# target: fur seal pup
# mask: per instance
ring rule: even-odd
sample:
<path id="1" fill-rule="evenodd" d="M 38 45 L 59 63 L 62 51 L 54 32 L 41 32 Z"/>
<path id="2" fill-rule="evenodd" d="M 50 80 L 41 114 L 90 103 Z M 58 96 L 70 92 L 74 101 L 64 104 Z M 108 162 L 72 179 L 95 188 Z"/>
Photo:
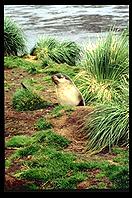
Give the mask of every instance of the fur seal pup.
<path id="1" fill-rule="evenodd" d="M 65 105 L 78 106 L 85 106 L 85 103 L 82 95 L 74 83 L 67 75 L 59 73 L 52 75 L 52 77 L 51 77 L 53 82 L 54 82 L 56 86 L 56 90 L 58 101 L 61 105 Z"/>

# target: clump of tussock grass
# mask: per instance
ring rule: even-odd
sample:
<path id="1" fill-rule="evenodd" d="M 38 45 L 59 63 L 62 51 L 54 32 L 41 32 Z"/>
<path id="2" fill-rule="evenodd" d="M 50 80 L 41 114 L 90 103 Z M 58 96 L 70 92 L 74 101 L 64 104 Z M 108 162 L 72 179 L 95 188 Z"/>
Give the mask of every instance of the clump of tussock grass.
<path id="1" fill-rule="evenodd" d="M 38 59 L 42 60 L 42 66 L 48 66 L 51 61 L 52 63 L 52 59 L 50 57 L 50 53 L 52 50 L 53 49 L 58 45 L 58 41 L 56 39 L 49 37 L 46 38 L 42 37 L 43 38 L 39 38 L 38 41 L 31 51 L 30 53 L 31 55 L 35 55 L 37 58 Z"/>
<path id="2" fill-rule="evenodd" d="M 81 60 L 80 59 L 80 49 L 75 42 L 69 41 L 65 42 L 67 41 L 60 43 L 55 49 L 54 47 L 53 53 L 52 51 L 51 57 L 55 62 L 60 63 L 67 63 L 67 64 L 72 66 L 76 65 L 77 61 Z"/>
<path id="3" fill-rule="evenodd" d="M 86 120 L 85 125 L 85 129 L 88 135 L 88 139 L 87 148 L 89 152 L 94 153 L 99 152 L 105 148 L 108 147 L 110 152 L 112 147 L 113 146 L 118 145 L 122 146 L 126 145 L 125 146 L 129 144 L 129 126 L 128 109 L 126 109 L 120 105 L 116 104 L 108 105 L 109 104 L 105 105 L 100 105 L 96 107 L 95 111 L 92 112 L 89 119 Z"/>
<path id="4" fill-rule="evenodd" d="M 76 65 L 77 61 L 81 60 L 80 59 L 80 48 L 75 42 L 71 41 L 66 41 L 60 42 L 53 38 L 43 37 L 41 38 L 40 38 L 34 48 L 32 49 L 30 54 L 32 55 L 36 55 L 38 59 L 41 59 L 42 61 L 42 65 L 44 66 L 48 66 L 50 63 L 55 62 L 60 64 L 61 63 L 66 63 L 71 66 Z"/>
<path id="5" fill-rule="evenodd" d="M 22 54 L 26 53 L 26 41 L 24 33 L 21 27 L 15 22 L 10 18 L 9 17 L 5 17 L 4 20 L 4 53 L 6 56 L 9 55 L 13 55 L 17 56 L 18 54 Z"/>
<path id="6" fill-rule="evenodd" d="M 128 75 L 123 75 L 120 80 L 120 85 L 118 85 L 118 89 L 114 91 L 114 97 L 115 97 L 113 101 L 106 102 L 101 104 L 102 103 L 96 103 L 94 109 L 83 122 L 83 126 L 84 126 L 82 130 L 86 132 L 88 139 L 87 148 L 90 153 L 94 153 L 102 151 L 105 148 L 109 148 L 110 152 L 112 147 L 117 145 L 122 146 L 128 146 L 129 144 L 129 92 L 128 85 L 129 87 Z"/>
<path id="7" fill-rule="evenodd" d="M 75 82 L 78 83 L 78 86 L 83 95 L 85 99 L 86 103 L 90 103 L 94 101 L 101 102 L 110 101 L 114 98 L 114 94 L 117 89 L 118 91 L 118 88 L 120 84 L 121 76 L 128 74 L 129 70 L 128 44 L 128 40 L 125 35 L 121 34 L 115 35 L 115 31 L 110 31 L 107 36 L 106 38 L 99 38 L 98 42 L 94 48 L 90 48 L 86 50 L 85 59 L 83 63 L 83 71 L 77 74 L 75 78 Z"/>
<path id="8" fill-rule="evenodd" d="M 38 95 L 35 93 L 34 93 L 29 89 L 28 89 L 20 88 L 22 89 L 18 89 L 14 94 L 12 100 L 12 104 L 13 108 L 17 110 L 18 111 L 26 111 L 30 110 L 31 112 L 31 110 L 42 109 L 47 107 L 51 105 L 51 103 L 44 100 Z"/>

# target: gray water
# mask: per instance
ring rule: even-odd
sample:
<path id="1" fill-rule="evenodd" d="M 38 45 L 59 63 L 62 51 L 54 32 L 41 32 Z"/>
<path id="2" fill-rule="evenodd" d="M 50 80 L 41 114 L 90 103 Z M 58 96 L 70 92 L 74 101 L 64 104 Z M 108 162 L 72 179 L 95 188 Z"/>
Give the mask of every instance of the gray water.
<path id="1" fill-rule="evenodd" d="M 98 35 L 105 36 L 109 28 L 114 25 L 117 29 L 121 30 L 128 26 L 129 20 L 129 5 L 4 5 L 4 15 L 10 17 L 21 26 L 24 31 L 26 35 L 27 41 L 27 45 L 29 50 L 31 49 L 39 38 L 44 35 L 47 36 L 51 36 L 59 39 L 60 40 L 71 40 L 83 45 L 90 41 L 95 42 Z"/>

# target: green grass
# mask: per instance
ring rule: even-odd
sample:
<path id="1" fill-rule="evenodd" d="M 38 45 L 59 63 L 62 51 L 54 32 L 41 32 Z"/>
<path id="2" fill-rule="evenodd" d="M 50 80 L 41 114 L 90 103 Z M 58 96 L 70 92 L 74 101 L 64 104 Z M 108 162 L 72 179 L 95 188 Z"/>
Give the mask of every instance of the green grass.
<path id="1" fill-rule="evenodd" d="M 73 77 L 77 74 L 80 69 L 79 67 L 72 67 L 66 64 L 62 64 L 52 63 L 54 64 L 50 65 L 44 69 L 43 68 L 43 72 L 49 75 L 52 75 L 58 73 L 64 73 L 72 78 Z"/>
<path id="2" fill-rule="evenodd" d="M 98 169 L 99 173 L 93 177 L 96 178 L 96 185 L 92 184 L 88 187 L 91 188 L 101 189 L 108 188 L 114 188 L 118 189 L 122 187 L 123 189 L 127 189 L 129 187 L 128 176 L 128 163 L 119 161 L 117 165 L 112 165 L 106 160 L 100 160 L 100 158 L 95 160 L 85 160 L 80 160 L 74 153 L 63 151 L 71 143 L 67 139 L 61 136 L 56 134 L 51 130 L 46 130 L 40 131 L 30 137 L 30 141 L 27 145 L 19 142 L 23 142 L 24 136 L 16 139 L 15 143 L 11 145 L 15 147 L 18 145 L 18 149 L 14 152 L 6 162 L 6 168 L 9 168 L 14 163 L 16 163 L 24 168 L 20 168 L 13 174 L 20 179 L 25 179 L 29 182 L 33 182 L 31 186 L 29 185 L 30 190 L 59 189 L 76 189 L 78 184 L 83 181 L 92 180 L 93 176 L 92 171 Z M 117 150 L 117 146 L 116 149 L 111 151 L 115 154 L 115 157 L 122 155 L 127 159 L 127 150 Z M 15 137 L 10 138 L 12 139 L 7 140 L 6 144 L 8 148 Z M 108 178 L 106 179 L 113 184 L 110 186 L 105 182 L 104 178 Z M 26 135 L 25 138 L 28 139 Z M 27 189 L 26 187 L 23 188 Z"/>
<path id="3" fill-rule="evenodd" d="M 34 86 L 38 81 L 33 78 L 29 78 L 31 79 L 28 78 L 26 79 L 24 79 L 23 82 L 25 84 L 27 84 L 31 86 Z"/>
<path id="4" fill-rule="evenodd" d="M 5 17 L 4 20 L 4 55 L 13 55 L 17 56 L 18 54 L 22 54 L 26 53 L 26 42 L 25 35 L 21 27 L 15 22 L 10 18 L 9 17 Z"/>
<path id="5" fill-rule="evenodd" d="M 37 73 L 40 68 L 41 68 L 41 64 L 39 63 L 32 63 L 26 60 L 25 60 L 22 58 L 15 56 L 5 56 L 4 59 L 4 67 L 8 69 L 17 68 L 22 68 L 29 72 L 30 73 Z"/>
<path id="6" fill-rule="evenodd" d="M 74 42 L 70 41 L 66 41 L 60 42 L 53 38 L 49 37 L 44 37 L 44 36 L 40 38 L 34 47 L 31 51 L 30 55 L 36 55 L 38 59 L 42 60 L 42 65 L 45 67 L 49 65 L 54 62 L 59 63 L 66 63 L 71 66 L 76 65 L 77 61 L 81 60 L 80 59 L 80 51 L 81 51 L 79 46 Z"/>
<path id="7" fill-rule="evenodd" d="M 18 89 L 14 94 L 12 100 L 12 104 L 13 108 L 17 110 L 18 111 L 26 111 L 30 110 L 31 111 L 33 110 L 46 108 L 51 105 L 51 103 L 47 101 L 45 101 L 39 96 L 35 93 L 34 94 L 31 90 L 27 89 L 29 90 L 22 88 L 20 89 Z"/>
<path id="8" fill-rule="evenodd" d="M 38 42 L 36 44 L 33 48 L 30 53 L 32 55 L 37 55 L 37 57 L 41 59 L 42 55 L 44 58 L 48 57 L 49 50 L 51 50 L 56 47 L 57 44 L 58 46 L 58 41 L 55 39 L 50 37 L 46 37 L 42 36 L 44 37 L 39 38 Z M 43 53 L 41 53 L 41 50 L 43 50 Z"/>
<path id="9" fill-rule="evenodd" d="M 43 91 L 47 88 L 41 84 L 42 80 L 42 79 L 37 80 L 33 78 L 29 78 L 28 76 L 27 80 L 25 77 L 22 81 L 22 83 L 27 86 L 34 89 L 34 90 Z"/>
<path id="10" fill-rule="evenodd" d="M 5 145 L 7 147 L 19 147 L 17 148 L 24 146 L 25 146 L 31 143 L 31 138 L 27 136 L 23 135 L 18 135 L 14 136 L 10 139 L 8 141 Z"/>
<path id="11" fill-rule="evenodd" d="M 109 148 L 109 151 L 111 151 L 112 146 L 119 145 L 128 145 L 129 139 L 129 126 L 128 113 L 128 109 L 126 109 L 122 106 L 117 104 L 108 104 L 106 105 L 100 105 L 91 113 L 89 118 L 85 121 L 85 127 L 84 127 L 88 136 L 88 139 L 87 148 L 89 152 L 99 152 L 103 149 L 107 147 Z"/>
<path id="12" fill-rule="evenodd" d="M 60 135 L 55 134 L 51 129 L 47 129 L 49 130 L 41 131 L 39 132 L 34 135 L 35 141 L 42 143 L 43 142 L 47 144 L 48 145 L 52 144 L 51 145 L 52 147 L 59 148 L 64 148 L 68 146 L 70 142 L 70 141 L 67 140 L 67 139 Z"/>
<path id="13" fill-rule="evenodd" d="M 9 69 L 18 68 L 22 68 L 28 72 L 29 73 L 33 74 L 40 73 L 45 73 L 43 74 L 49 75 L 49 80 L 51 77 L 51 75 L 58 73 L 64 73 L 71 77 L 72 78 L 77 74 L 80 69 L 79 67 L 72 67 L 66 64 L 58 64 L 53 62 L 48 66 L 44 68 L 43 67 L 41 62 L 40 64 L 39 60 L 37 63 L 33 63 L 28 61 L 23 58 L 15 56 L 5 56 L 4 59 L 4 68 Z"/>
<path id="14" fill-rule="evenodd" d="M 85 57 L 81 64 L 83 69 L 84 70 L 80 72 L 76 75 L 75 80 L 76 84 L 77 83 L 80 90 L 83 95 L 87 105 L 88 104 L 93 103 L 93 102 L 98 103 L 108 102 L 114 100 L 116 97 L 116 92 L 118 91 L 120 83 L 122 80 L 122 76 L 127 75 L 128 75 L 129 71 L 129 44 L 128 40 L 125 35 L 121 34 L 116 35 L 114 31 L 110 31 L 107 36 L 106 38 L 100 38 L 94 47 L 90 47 L 86 49 L 85 56 Z"/>
<path id="15" fill-rule="evenodd" d="M 66 106 L 59 105 L 57 106 L 53 109 L 51 113 L 52 115 L 52 116 L 56 118 L 57 117 L 61 117 L 65 112 L 68 116 L 72 111 L 74 111 L 75 108 L 74 107 Z"/>
<path id="16" fill-rule="evenodd" d="M 126 39 L 126 36 L 122 36 L 123 32 L 121 35 L 115 35 L 115 32 L 110 30 L 106 38 L 104 39 L 99 39 L 98 43 L 96 44 L 96 48 L 94 49 L 90 49 L 85 53 L 87 53 L 86 66 L 85 66 L 87 70 L 89 70 L 92 75 L 99 81 L 105 79 L 120 80 L 120 76 L 124 74 L 128 73 L 129 64 L 128 49 L 128 39 Z"/>
<path id="17" fill-rule="evenodd" d="M 71 173 L 73 174 L 69 177 L 64 178 L 56 179 L 55 184 L 58 189 L 75 189 L 76 187 L 75 183 L 76 184 L 79 182 L 83 181 L 87 178 L 87 174 L 86 173 L 76 172 L 78 173 L 74 172 L 76 173 Z"/>
<path id="18" fill-rule="evenodd" d="M 116 147 L 112 149 L 112 152 L 116 154 L 116 156 L 113 161 L 122 165 L 127 165 L 129 162 L 129 152 L 126 152 L 125 148 L 124 150 L 119 147 Z"/>
<path id="19" fill-rule="evenodd" d="M 51 59 L 58 63 L 67 63 L 68 65 L 75 66 L 76 64 L 80 59 L 80 50 L 81 52 L 80 48 L 75 42 L 71 41 L 65 41 L 63 42 L 56 46 L 57 47 L 53 49 L 50 55 Z"/>
<path id="20" fill-rule="evenodd" d="M 108 178 L 112 181 L 113 185 L 113 188 L 116 189 L 128 189 L 129 187 L 129 170 L 128 166 L 119 166 L 111 165 L 110 167 L 109 165 L 108 171 L 107 169 L 106 175 L 110 177 Z"/>
<path id="21" fill-rule="evenodd" d="M 51 129 L 52 128 L 52 124 L 48 121 L 47 122 L 46 118 L 41 118 L 37 121 L 36 126 L 37 130 L 42 130 Z"/>

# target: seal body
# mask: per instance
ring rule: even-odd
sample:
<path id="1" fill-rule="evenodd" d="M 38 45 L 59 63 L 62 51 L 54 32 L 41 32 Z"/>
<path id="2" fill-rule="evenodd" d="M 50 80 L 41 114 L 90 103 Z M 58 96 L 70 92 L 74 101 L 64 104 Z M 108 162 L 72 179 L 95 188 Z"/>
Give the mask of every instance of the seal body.
<path id="1" fill-rule="evenodd" d="M 66 75 L 59 73 L 57 74 L 56 74 L 52 76 L 52 80 L 55 84 L 56 86 L 56 90 L 58 102 L 62 105 L 80 106 L 84 106 L 85 104 L 84 100 L 80 92 L 71 79 Z"/>

